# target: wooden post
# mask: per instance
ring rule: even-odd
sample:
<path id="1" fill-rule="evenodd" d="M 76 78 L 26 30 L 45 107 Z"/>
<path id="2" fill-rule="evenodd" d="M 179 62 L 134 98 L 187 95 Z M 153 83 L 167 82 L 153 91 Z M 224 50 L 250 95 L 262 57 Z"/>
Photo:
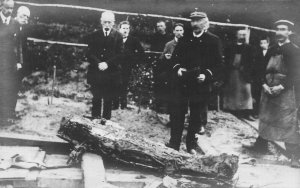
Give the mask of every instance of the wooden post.
<path id="1" fill-rule="evenodd" d="M 217 97 L 217 110 L 219 113 L 220 109 L 220 94 L 218 92 Z"/>
<path id="2" fill-rule="evenodd" d="M 56 73 L 56 67 L 54 64 L 53 69 L 53 78 L 52 89 L 51 96 L 51 100 L 50 104 L 53 104 L 54 88 L 55 90 L 54 86 L 55 87 Z"/>
<path id="3" fill-rule="evenodd" d="M 250 36 L 251 30 L 250 31 L 249 27 L 245 27 L 246 32 L 247 30 L 246 40 L 246 44 L 249 44 L 250 40 Z"/>
<path id="4" fill-rule="evenodd" d="M 105 170 L 103 163 L 102 157 L 98 155 L 91 153 L 84 153 L 82 157 L 82 161 L 81 166 L 83 171 L 84 177 L 84 187 L 87 188 L 102 188 L 104 183 L 106 185 Z"/>

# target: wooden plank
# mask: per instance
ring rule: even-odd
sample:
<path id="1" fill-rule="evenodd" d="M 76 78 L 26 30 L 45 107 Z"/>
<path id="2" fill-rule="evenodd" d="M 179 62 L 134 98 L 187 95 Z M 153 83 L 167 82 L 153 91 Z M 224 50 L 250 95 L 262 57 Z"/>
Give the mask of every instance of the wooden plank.
<path id="1" fill-rule="evenodd" d="M 247 188 L 251 187 L 256 188 L 262 188 L 260 187 L 267 188 L 299 188 L 300 182 L 300 169 L 290 168 L 292 167 L 287 166 L 267 164 L 257 164 L 256 166 L 246 165 L 240 165 L 240 166 L 237 173 L 238 177 L 238 182 L 237 180 L 236 187 L 239 188 Z"/>
<path id="2" fill-rule="evenodd" d="M 105 173 L 105 169 L 103 163 L 102 157 L 98 155 L 91 153 L 84 153 L 82 157 L 81 167 L 82 167 L 84 178 L 84 187 L 87 188 L 102 188 L 104 183 L 106 182 Z"/>
<path id="3" fill-rule="evenodd" d="M 61 139 L 57 138 L 46 138 L 29 135 L 18 134 L 10 133 L 0 133 L 0 145 L 5 146 L 35 146 L 39 147 L 44 150 L 48 153 L 59 153 L 66 154 L 69 152 L 70 148 L 70 144 Z"/>
<path id="4" fill-rule="evenodd" d="M 162 179 L 149 174 L 141 174 L 141 172 L 125 171 L 120 170 L 116 171 L 114 171 L 108 170 L 106 174 L 107 182 L 108 182 L 118 187 L 127 188 L 146 188 L 144 187 L 153 188 L 156 186 L 156 187 L 162 183 Z"/>
<path id="5" fill-rule="evenodd" d="M 21 169 L 11 168 L 9 169 L 8 169 L 4 171 L 0 171 L 0 181 L 13 180 L 24 180 L 27 175 L 29 171 L 28 169 Z"/>
<path id="6" fill-rule="evenodd" d="M 31 161 L 33 161 L 40 151 L 40 148 L 38 147 L 28 147 L 10 146 L 0 146 L 0 158 L 5 158 L 3 159 L 9 158 L 15 155 L 15 154 L 19 154 L 20 155 L 22 160 Z"/>
<path id="7" fill-rule="evenodd" d="M 42 170 L 39 175 L 37 179 L 37 181 L 38 187 L 47 188 L 84 188 L 83 179 L 83 174 L 81 169 L 77 168 L 62 168 L 60 169 Z"/>

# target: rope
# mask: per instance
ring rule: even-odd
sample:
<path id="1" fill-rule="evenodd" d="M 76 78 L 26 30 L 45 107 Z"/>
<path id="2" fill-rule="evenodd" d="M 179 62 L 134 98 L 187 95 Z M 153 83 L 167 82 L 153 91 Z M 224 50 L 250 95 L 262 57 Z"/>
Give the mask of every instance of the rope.
<path id="1" fill-rule="evenodd" d="M 62 45 L 73 46 L 82 47 L 86 47 L 89 45 L 81 43 L 76 43 L 64 42 L 58 41 L 46 40 L 40 39 L 29 37 L 28 36 L 27 40 L 32 41 L 36 43 L 41 43 L 56 44 Z M 145 53 L 152 54 L 160 54 L 163 52 L 151 51 L 145 51 Z"/>
<path id="2" fill-rule="evenodd" d="M 151 14 L 135 13 L 129 12 L 113 11 L 106 9 L 90 7 L 80 6 L 75 5 L 57 4 L 47 4 L 33 3 L 18 1 L 16 1 L 17 4 L 24 5 L 34 6 L 41 7 L 52 7 L 65 8 L 69 8 L 85 10 L 90 10 L 99 12 L 110 11 L 116 14 L 124 15 L 141 16 L 158 18 L 162 18 L 175 20 L 186 21 L 190 21 L 190 19 L 186 18 L 179 17 L 167 16 L 155 14 Z M 210 24 L 220 26 L 240 27 L 241 27 L 258 30 L 268 32 L 275 32 L 274 30 L 258 27 L 245 24 L 238 24 L 226 23 L 210 21 Z"/>

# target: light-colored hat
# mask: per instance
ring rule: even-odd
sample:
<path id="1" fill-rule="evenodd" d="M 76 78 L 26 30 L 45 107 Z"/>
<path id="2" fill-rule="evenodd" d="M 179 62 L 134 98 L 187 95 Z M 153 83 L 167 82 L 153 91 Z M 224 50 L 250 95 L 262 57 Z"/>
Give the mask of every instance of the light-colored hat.
<path id="1" fill-rule="evenodd" d="M 289 27 L 289 29 L 293 29 L 295 25 L 294 23 L 288 20 L 279 20 L 275 22 L 274 25 L 276 26 L 281 25 L 285 25 Z"/>

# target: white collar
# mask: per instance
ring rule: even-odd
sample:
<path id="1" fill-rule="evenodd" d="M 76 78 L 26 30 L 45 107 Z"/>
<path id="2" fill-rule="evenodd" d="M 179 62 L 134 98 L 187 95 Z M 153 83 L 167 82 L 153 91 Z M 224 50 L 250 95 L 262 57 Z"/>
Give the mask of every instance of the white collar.
<path id="1" fill-rule="evenodd" d="M 127 41 L 128 37 L 124 38 L 123 39 L 123 43 L 125 43 Z"/>
<path id="2" fill-rule="evenodd" d="M 287 40 L 283 42 L 284 43 L 278 42 L 279 47 L 280 46 L 284 46 L 283 45 L 291 42 L 290 41 L 288 38 Z"/>
<path id="3" fill-rule="evenodd" d="M 2 10 L 0 14 L 3 24 L 6 19 L 7 19 L 8 24 L 9 23 L 11 18 L 11 16 L 6 17 L 4 16 Z"/>
<path id="4" fill-rule="evenodd" d="M 197 38 L 201 37 L 203 35 L 204 31 L 203 29 L 201 32 L 202 33 L 196 34 L 193 32 L 193 36 Z"/>
<path id="5" fill-rule="evenodd" d="M 178 42 L 178 38 L 176 37 L 174 37 L 175 42 Z"/>
<path id="6" fill-rule="evenodd" d="M 264 57 L 265 56 L 268 50 L 269 49 L 264 49 L 263 52 Z"/>
<path id="7" fill-rule="evenodd" d="M 108 37 L 111 31 L 111 29 L 107 31 L 104 29 L 103 30 L 104 36 L 106 33 L 107 32 Z"/>

